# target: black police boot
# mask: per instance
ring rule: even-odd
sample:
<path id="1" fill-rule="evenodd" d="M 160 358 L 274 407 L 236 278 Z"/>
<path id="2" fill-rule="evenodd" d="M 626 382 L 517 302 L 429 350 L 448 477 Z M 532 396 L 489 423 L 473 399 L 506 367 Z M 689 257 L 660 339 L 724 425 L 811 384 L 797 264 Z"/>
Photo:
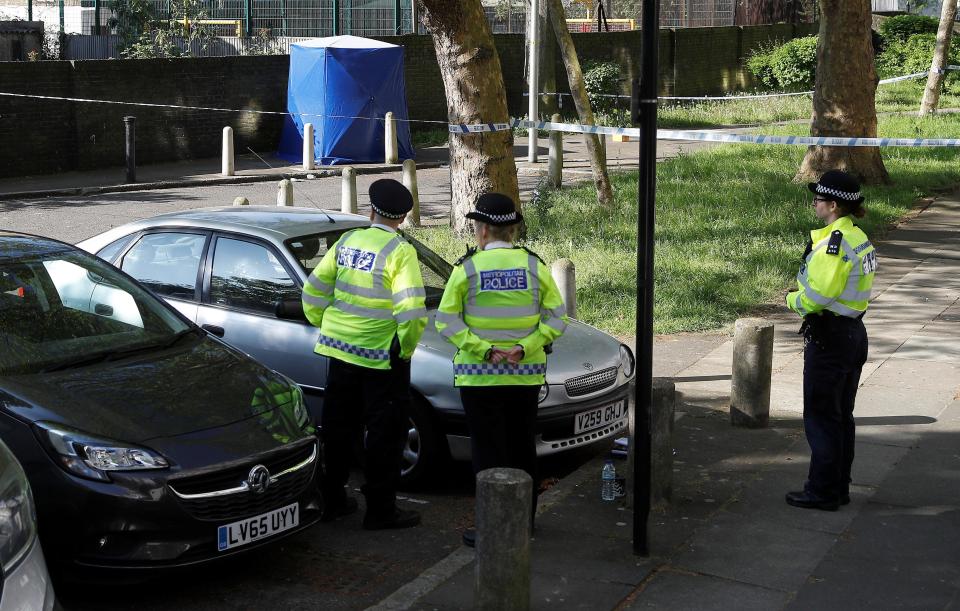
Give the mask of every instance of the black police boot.
<path id="1" fill-rule="evenodd" d="M 358 509 L 358 501 L 352 497 L 344 495 L 341 499 L 329 502 L 324 502 L 322 513 L 320 518 L 321 522 L 331 522 L 338 519 L 355 513 Z"/>
<path id="2" fill-rule="evenodd" d="M 785 500 L 789 505 L 801 508 L 816 509 L 827 511 L 835 511 L 839 509 L 840 501 L 836 499 L 830 500 L 815 495 L 807 491 L 794 491 L 786 493 Z"/>

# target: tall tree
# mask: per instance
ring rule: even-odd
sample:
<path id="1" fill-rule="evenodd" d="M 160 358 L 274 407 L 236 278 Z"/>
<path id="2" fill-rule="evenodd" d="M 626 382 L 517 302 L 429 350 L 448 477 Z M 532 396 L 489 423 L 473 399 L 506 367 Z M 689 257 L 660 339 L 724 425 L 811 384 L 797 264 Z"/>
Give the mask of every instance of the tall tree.
<path id="1" fill-rule="evenodd" d="M 870 0 L 820 0 L 821 19 L 818 38 L 816 79 L 813 101 L 813 113 L 810 132 L 812 136 L 845 137 L 876 137 L 877 131 L 875 96 L 878 80 L 873 57 Z M 811 146 L 808 150 L 795 180 L 816 180 L 823 172 L 833 169 L 844 170 L 858 177 L 864 183 L 887 183 L 889 179 L 878 147 L 847 147 Z"/>
<path id="2" fill-rule="evenodd" d="M 448 118 L 451 123 L 507 123 L 509 118 L 501 66 L 488 21 L 479 0 L 419 0 L 423 23 L 431 33 L 444 86 L 448 109 Z M 513 153 L 513 135 L 511 130 L 490 133 L 450 134 L 451 189 L 452 193 L 450 225 L 458 235 L 466 235 L 470 229 L 469 222 L 464 217 L 478 197 L 485 192 L 496 191 L 510 196 L 519 205 L 517 174 Z"/>
<path id="3" fill-rule="evenodd" d="M 550 18 L 565 65 L 571 94 L 581 123 L 588 125 L 595 125 L 595 118 L 588 99 L 579 60 L 566 21 L 565 12 L 561 0 L 546 0 L 549 5 Z M 605 156 L 597 134 L 584 134 L 598 202 L 602 207 L 612 207 L 614 202 L 611 184 L 607 173 Z"/>
<path id="4" fill-rule="evenodd" d="M 957 0 L 944 0 L 942 4 L 940 21 L 937 36 L 936 45 L 933 56 L 930 71 L 921 104 L 919 115 L 923 116 L 937 111 L 941 91 L 945 75 L 945 70 L 952 40 L 953 28 L 957 10 Z"/>

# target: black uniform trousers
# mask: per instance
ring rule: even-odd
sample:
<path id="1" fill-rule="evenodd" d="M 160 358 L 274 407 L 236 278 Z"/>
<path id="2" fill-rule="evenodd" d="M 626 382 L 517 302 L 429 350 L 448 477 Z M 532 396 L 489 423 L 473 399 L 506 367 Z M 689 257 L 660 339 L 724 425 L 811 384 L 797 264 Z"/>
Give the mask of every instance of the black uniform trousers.
<path id="1" fill-rule="evenodd" d="M 867 358 L 868 344 L 867 336 L 862 319 L 825 314 L 807 316 L 804 323 L 804 338 L 805 342 L 803 383 L 804 399 L 803 421 L 806 435 L 811 451 L 811 461 L 805 491 L 826 500 L 835 500 L 849 493 L 851 467 L 854 459 L 855 425 L 853 414 L 856 395 L 862 368 Z"/>
<path id="2" fill-rule="evenodd" d="M 344 487 L 349 477 L 349 470 L 356 446 L 362 447 L 363 469 L 365 482 L 361 489 L 366 499 L 367 511 L 375 515 L 389 515 L 395 508 L 397 486 L 400 474 L 400 462 L 408 428 L 410 373 L 410 362 L 397 357 L 398 352 L 395 348 L 391 353 L 391 370 L 366 368 L 331 358 L 321 422 L 321 438 L 323 443 L 324 473 L 321 489 L 325 503 L 341 504 L 345 497 Z"/>
<path id="3" fill-rule="evenodd" d="M 527 472 L 533 480 L 533 509 L 535 509 L 538 484 L 536 474 L 536 426 L 539 386 L 531 385 L 514 385 L 510 386 L 461 386 L 459 389 L 471 437 L 472 463 L 475 474 L 490 468 L 503 467 L 521 469 Z"/>

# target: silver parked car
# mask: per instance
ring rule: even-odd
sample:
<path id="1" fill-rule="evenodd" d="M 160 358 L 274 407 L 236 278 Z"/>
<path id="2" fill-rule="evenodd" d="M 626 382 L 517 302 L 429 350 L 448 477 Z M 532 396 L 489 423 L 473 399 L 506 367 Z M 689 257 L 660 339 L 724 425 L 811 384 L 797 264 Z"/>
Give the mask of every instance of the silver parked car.
<path id="1" fill-rule="evenodd" d="M 304 390 L 315 419 L 320 412 L 327 371 L 326 358 L 313 353 L 318 331 L 306 322 L 300 306 L 300 291 L 309 274 L 345 231 L 370 224 L 365 217 L 303 208 L 245 206 L 202 209 L 161 215 L 115 228 L 77 245 L 109 261 L 157 293 L 201 327 L 296 381 Z M 627 425 L 628 388 L 636 366 L 631 350 L 611 336 L 581 322 L 573 321 L 548 358 L 547 384 L 541 389 L 536 450 L 541 456 L 569 450 L 626 432 Z M 419 480 L 446 456 L 463 461 L 470 458 L 469 436 L 459 396 L 454 386 L 452 359 L 456 349 L 436 332 L 432 321 L 452 266 L 416 240 L 406 237 L 418 250 L 431 320 L 412 361 L 412 382 L 414 398 L 403 466 L 403 479 L 410 484 Z"/>
<path id="2" fill-rule="evenodd" d="M 26 475 L 18 460 L 4 443 L 0 440 L 0 567 L 2 571 L 2 594 L 0 598 L 0 611 L 49 611 L 56 606 L 55 595 L 37 533 L 37 521 L 33 495 Z"/>

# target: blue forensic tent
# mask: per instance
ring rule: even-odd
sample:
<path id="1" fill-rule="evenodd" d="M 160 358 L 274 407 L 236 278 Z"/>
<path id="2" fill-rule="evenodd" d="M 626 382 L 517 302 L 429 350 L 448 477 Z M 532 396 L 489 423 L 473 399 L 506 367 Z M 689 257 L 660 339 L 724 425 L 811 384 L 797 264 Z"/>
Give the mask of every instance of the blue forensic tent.
<path id="1" fill-rule="evenodd" d="M 310 40 L 291 45 L 288 91 L 288 115 L 282 132 L 278 154 L 282 158 L 294 162 L 302 162 L 303 123 L 312 123 L 314 127 L 316 161 L 323 165 L 359 163 L 382 163 L 384 159 L 384 115 L 391 110 L 397 120 L 399 156 L 401 160 L 414 157 L 409 128 L 405 93 L 403 48 L 392 44 L 354 36 L 337 36 Z"/>

